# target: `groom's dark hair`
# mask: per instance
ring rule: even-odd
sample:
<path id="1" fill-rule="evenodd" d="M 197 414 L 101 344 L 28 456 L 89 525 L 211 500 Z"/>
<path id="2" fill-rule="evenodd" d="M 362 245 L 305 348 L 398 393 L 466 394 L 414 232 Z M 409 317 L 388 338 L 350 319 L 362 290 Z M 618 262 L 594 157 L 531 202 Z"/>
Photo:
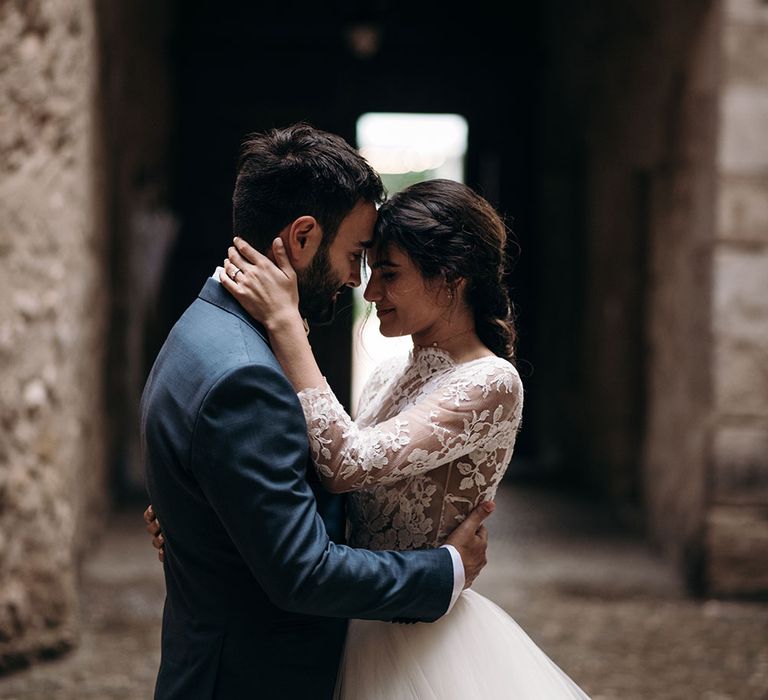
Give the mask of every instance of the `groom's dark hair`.
<path id="1" fill-rule="evenodd" d="M 307 123 L 300 122 L 284 128 L 277 128 L 247 136 L 242 145 L 233 200 L 233 232 L 261 251 L 268 248 L 281 229 L 300 216 L 310 215 L 316 218 L 324 232 L 323 245 L 330 245 L 342 221 L 360 200 L 379 205 L 385 196 L 381 179 L 364 158 L 341 137 L 315 128 Z"/>

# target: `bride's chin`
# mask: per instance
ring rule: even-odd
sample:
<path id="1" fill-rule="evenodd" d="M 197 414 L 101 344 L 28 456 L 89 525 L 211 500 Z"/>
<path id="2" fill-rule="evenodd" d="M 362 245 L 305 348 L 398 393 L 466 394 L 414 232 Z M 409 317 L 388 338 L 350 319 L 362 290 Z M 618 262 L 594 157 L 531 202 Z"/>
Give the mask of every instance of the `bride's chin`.
<path id="1" fill-rule="evenodd" d="M 379 331 L 381 335 L 388 338 L 398 337 L 402 334 L 398 333 L 395 329 L 389 328 L 385 324 L 380 322 Z"/>

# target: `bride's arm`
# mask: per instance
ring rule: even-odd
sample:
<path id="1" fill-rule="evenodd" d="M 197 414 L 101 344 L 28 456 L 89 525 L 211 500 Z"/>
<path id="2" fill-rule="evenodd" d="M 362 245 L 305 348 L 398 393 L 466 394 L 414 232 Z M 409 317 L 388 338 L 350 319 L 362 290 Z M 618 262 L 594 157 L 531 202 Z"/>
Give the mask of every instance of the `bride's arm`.
<path id="1" fill-rule="evenodd" d="M 298 306 L 298 290 L 296 273 L 289 260 L 281 239 L 277 238 L 273 243 L 274 263 L 239 238 L 235 240 L 236 247 L 229 248 L 229 256 L 224 265 L 226 274 L 220 280 L 224 287 L 233 295 L 252 317 L 263 324 L 268 332 L 273 351 L 289 380 L 297 392 L 305 389 L 322 387 L 325 380 L 315 360 Z"/>
<path id="2" fill-rule="evenodd" d="M 313 461 L 325 488 L 334 492 L 347 492 L 398 481 L 408 476 L 427 472 L 477 450 L 490 450 L 513 447 L 520 423 L 522 404 L 522 385 L 512 367 L 497 369 L 489 373 L 481 383 L 477 383 L 469 372 L 460 372 L 448 382 L 407 409 L 386 421 L 364 428 L 353 422 L 328 385 L 298 392 L 307 423 Z"/>
<path id="3" fill-rule="evenodd" d="M 313 460 L 324 486 L 333 493 L 357 490 L 379 483 L 391 483 L 409 475 L 427 472 L 494 441 L 501 446 L 512 445 L 519 427 L 522 402 L 522 388 L 518 375 L 511 366 L 495 366 L 478 381 L 475 372 L 457 371 L 451 380 L 403 412 L 374 426 L 363 428 L 354 423 L 326 382 L 313 356 L 298 309 L 297 277 L 278 238 L 273 247 L 276 265 L 241 241 L 231 249 L 225 267 L 228 275 L 220 280 L 251 315 L 267 327 L 275 354 L 298 395 L 305 414 Z"/>

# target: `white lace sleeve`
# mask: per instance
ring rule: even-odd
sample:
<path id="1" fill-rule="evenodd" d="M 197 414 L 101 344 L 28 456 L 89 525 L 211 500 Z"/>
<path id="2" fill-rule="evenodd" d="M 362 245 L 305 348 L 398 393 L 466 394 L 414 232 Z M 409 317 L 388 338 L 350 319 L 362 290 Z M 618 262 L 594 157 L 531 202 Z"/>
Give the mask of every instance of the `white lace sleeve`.
<path id="1" fill-rule="evenodd" d="M 390 361 L 386 361 L 377 365 L 370 374 L 363 386 L 358 399 L 357 410 L 355 420 L 359 419 L 365 408 L 370 406 L 374 397 L 382 388 L 386 383 L 392 372 L 397 365 L 397 360 L 403 361 L 399 358 L 390 358 Z"/>
<path id="2" fill-rule="evenodd" d="M 339 493 L 397 481 L 407 476 L 426 472 L 478 450 L 512 447 L 520 421 L 522 389 L 518 375 L 511 366 L 494 365 L 482 371 L 457 371 L 432 393 L 424 396 L 415 404 L 388 420 L 362 429 L 353 422 L 329 387 L 306 390 L 299 393 L 307 424 L 312 457 L 323 484 L 328 490 Z"/>

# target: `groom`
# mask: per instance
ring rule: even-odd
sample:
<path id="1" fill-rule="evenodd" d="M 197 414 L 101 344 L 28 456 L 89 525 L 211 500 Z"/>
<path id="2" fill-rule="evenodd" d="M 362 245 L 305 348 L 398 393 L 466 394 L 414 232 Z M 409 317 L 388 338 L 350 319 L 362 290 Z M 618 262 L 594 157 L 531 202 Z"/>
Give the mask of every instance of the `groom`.
<path id="1" fill-rule="evenodd" d="M 165 536 L 164 566 L 167 594 L 163 618 L 162 657 L 154 696 L 161 700 L 331 699 L 349 617 L 399 621 L 434 621 L 448 611 L 464 587 L 470 585 L 484 565 L 487 534 L 481 523 L 489 511 L 479 507 L 452 535 L 445 547 L 417 552 L 376 552 L 345 547 L 343 503 L 320 487 L 308 458 L 306 427 L 298 399 L 270 349 L 264 329 L 249 316 L 213 276 L 172 329 L 153 366 L 142 397 L 141 423 L 148 492 Z M 342 287 L 360 285 L 360 254 L 371 238 L 383 187 L 377 174 L 343 139 L 302 124 L 252 136 L 244 143 L 233 200 L 234 231 L 262 251 L 280 234 L 299 274 L 302 312 L 311 320 L 328 320 Z"/>

